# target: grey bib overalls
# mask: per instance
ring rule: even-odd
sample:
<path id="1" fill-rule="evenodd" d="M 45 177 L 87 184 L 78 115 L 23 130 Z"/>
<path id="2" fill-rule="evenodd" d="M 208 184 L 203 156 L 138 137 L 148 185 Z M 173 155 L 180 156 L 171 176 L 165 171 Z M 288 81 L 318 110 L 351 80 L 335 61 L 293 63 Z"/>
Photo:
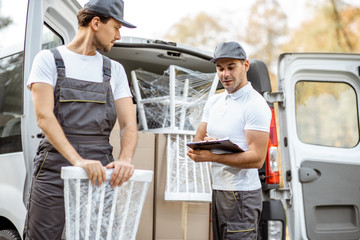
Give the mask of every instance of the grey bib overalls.
<path id="1" fill-rule="evenodd" d="M 65 70 L 65 66 L 62 57 L 57 49 L 52 49 L 56 64 L 58 77 L 54 92 L 54 113 L 61 126 L 67 138 L 73 146 L 83 158 L 101 161 L 104 166 L 113 161 L 112 152 L 112 147 L 109 143 L 109 135 L 116 121 L 116 108 L 110 83 L 111 73 L 111 60 L 103 55 L 103 83 L 98 83 L 74 79 L 66 77 Z M 71 165 L 49 142 L 45 137 L 40 143 L 34 162 L 34 166 L 33 179 L 27 209 L 28 209 L 24 231 L 24 239 L 41 240 L 52 240 L 61 239 L 65 220 L 63 193 L 63 181 L 60 177 L 61 167 Z"/>

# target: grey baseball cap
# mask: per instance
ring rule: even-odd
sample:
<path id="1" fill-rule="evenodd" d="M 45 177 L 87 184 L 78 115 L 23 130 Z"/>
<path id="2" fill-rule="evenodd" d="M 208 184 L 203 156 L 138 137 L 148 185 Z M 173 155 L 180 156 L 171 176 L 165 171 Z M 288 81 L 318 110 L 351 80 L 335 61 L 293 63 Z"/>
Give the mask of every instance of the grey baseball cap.
<path id="1" fill-rule="evenodd" d="M 225 58 L 229 58 L 245 60 L 247 59 L 246 53 L 242 46 L 238 43 L 233 41 L 229 42 L 222 42 L 217 45 L 214 52 L 214 58 L 210 60 L 210 62 L 215 63 L 218 59 Z"/>
<path id="2" fill-rule="evenodd" d="M 109 16 L 119 21 L 123 24 L 123 26 L 130 28 L 136 28 L 136 26 L 128 22 L 123 19 L 124 14 L 124 4 L 123 0 L 90 0 L 86 5 L 85 3 L 84 8 L 94 12 Z"/>

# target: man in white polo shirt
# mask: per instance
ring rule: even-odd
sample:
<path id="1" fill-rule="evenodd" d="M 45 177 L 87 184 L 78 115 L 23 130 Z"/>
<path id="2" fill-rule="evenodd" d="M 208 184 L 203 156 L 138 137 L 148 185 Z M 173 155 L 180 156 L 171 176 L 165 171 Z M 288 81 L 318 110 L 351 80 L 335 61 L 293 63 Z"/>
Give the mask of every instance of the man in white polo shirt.
<path id="1" fill-rule="evenodd" d="M 224 154 L 216 154 L 206 150 L 197 150 L 189 149 L 188 156 L 196 162 L 212 162 L 211 166 L 213 185 L 212 215 L 213 239 L 257 239 L 258 231 L 258 223 L 262 207 L 262 200 L 261 185 L 258 175 L 258 169 L 262 167 L 266 157 L 271 117 L 271 111 L 263 97 L 255 90 L 247 79 L 247 75 L 250 65 L 245 52 L 241 45 L 236 42 L 223 42 L 218 44 L 214 52 L 214 58 L 210 61 L 215 63 L 218 76 L 226 92 L 215 95 L 209 99 L 205 106 L 202 119 L 193 141 L 206 141 L 216 139 L 228 138 L 242 148 L 245 152 Z"/>

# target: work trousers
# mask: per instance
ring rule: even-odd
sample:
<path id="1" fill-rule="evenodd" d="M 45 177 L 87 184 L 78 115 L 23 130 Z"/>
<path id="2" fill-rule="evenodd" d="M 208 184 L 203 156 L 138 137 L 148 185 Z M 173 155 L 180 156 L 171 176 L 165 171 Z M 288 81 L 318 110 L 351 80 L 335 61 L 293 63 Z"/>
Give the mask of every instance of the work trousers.
<path id="1" fill-rule="evenodd" d="M 213 240 L 256 240 L 258 236 L 258 225 L 262 207 L 262 195 L 261 188 L 257 190 L 249 191 L 231 191 L 213 190 L 212 203 L 212 220 Z"/>

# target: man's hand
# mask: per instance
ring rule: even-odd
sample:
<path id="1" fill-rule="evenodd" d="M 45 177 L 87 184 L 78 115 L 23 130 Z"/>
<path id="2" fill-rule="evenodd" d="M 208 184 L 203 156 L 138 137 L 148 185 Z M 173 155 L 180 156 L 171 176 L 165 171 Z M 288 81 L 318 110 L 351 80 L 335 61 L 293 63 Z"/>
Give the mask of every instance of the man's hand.
<path id="1" fill-rule="evenodd" d="M 120 160 L 109 163 L 106 167 L 108 169 L 109 169 L 113 168 L 114 170 L 111 178 L 110 183 L 113 187 L 120 186 L 125 182 L 129 180 L 133 174 L 134 172 L 134 165 L 128 162 L 129 161 L 123 161 Z"/>
<path id="2" fill-rule="evenodd" d="M 193 161 L 198 162 L 210 162 L 214 154 L 212 153 L 208 150 L 194 150 L 190 148 L 189 149 L 187 153 L 188 157 L 192 159 Z"/>
<path id="3" fill-rule="evenodd" d="M 218 139 L 218 138 L 209 137 L 206 133 L 206 136 L 204 137 L 204 141 L 208 142 L 209 141 L 219 140 Z"/>
<path id="4" fill-rule="evenodd" d="M 74 164 L 74 166 L 78 166 L 84 168 L 86 171 L 88 175 L 89 180 L 91 181 L 93 186 L 94 186 L 97 181 L 97 185 L 100 186 L 101 184 L 106 182 L 106 175 L 105 170 L 100 161 L 95 160 L 83 159 L 78 161 Z"/>

